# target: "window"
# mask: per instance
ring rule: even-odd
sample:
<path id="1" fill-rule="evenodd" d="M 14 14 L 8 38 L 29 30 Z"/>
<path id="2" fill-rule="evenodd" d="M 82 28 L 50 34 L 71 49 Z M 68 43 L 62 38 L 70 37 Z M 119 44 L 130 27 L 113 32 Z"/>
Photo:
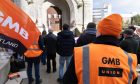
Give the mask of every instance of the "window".
<path id="1" fill-rule="evenodd" d="M 57 14 L 54 14 L 54 18 L 57 18 Z"/>
<path id="2" fill-rule="evenodd" d="M 52 17 L 51 14 L 48 14 L 48 18 L 50 19 Z"/>

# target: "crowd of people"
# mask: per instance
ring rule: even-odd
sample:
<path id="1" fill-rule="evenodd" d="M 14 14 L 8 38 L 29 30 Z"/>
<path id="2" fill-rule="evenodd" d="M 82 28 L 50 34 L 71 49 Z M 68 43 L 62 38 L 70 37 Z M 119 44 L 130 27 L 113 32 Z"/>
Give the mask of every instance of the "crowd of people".
<path id="1" fill-rule="evenodd" d="M 34 43 L 24 54 L 26 58 L 27 64 L 27 72 L 28 80 L 29 84 L 31 84 L 35 80 L 32 76 L 32 67 L 34 63 L 35 73 L 35 78 L 36 84 L 40 84 L 42 81 L 40 77 L 40 70 L 39 66 L 40 60 L 43 65 L 47 65 L 47 66 L 46 72 L 49 73 L 54 72 L 54 74 L 57 70 L 56 65 L 56 53 L 58 53 L 59 57 L 59 78 L 56 80 L 61 84 L 137 84 L 137 79 L 138 75 L 136 71 L 137 64 L 140 63 L 138 59 L 139 59 L 140 55 L 140 46 L 139 48 L 140 39 L 138 35 L 134 33 L 137 29 L 133 26 L 129 26 L 126 30 L 122 30 L 122 17 L 118 14 L 113 14 L 103 19 L 96 25 L 95 23 L 91 22 L 88 24 L 86 29 L 80 36 L 77 40 L 76 44 L 75 42 L 74 35 L 70 30 L 70 28 L 68 24 L 64 24 L 61 32 L 58 33 L 56 37 L 55 33 L 54 35 L 52 30 L 47 31 L 49 32 L 47 35 L 45 30 L 43 31 L 41 37 L 40 35 L 38 43 Z M 64 72 L 64 65 L 66 61 L 66 72 Z M 51 61 L 52 59 L 52 67 L 51 64 L 50 59 Z"/>

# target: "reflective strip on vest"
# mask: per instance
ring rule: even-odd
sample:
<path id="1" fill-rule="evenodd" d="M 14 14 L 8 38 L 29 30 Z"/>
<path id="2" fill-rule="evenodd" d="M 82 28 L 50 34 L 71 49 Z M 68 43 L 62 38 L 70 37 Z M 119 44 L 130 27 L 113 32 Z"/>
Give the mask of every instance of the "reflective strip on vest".
<path id="1" fill-rule="evenodd" d="M 37 47 L 38 45 L 37 44 L 33 44 L 34 47 L 32 48 L 28 48 L 28 50 L 41 50 Z M 35 47 L 36 47 L 36 48 L 35 49 Z"/>
<path id="2" fill-rule="evenodd" d="M 124 51 L 124 52 L 128 57 L 128 63 L 130 70 L 130 72 L 128 76 L 129 76 L 128 80 L 128 84 L 131 84 L 133 73 L 132 67 L 132 63 L 133 61 L 131 57 L 128 53 Z"/>
<path id="3" fill-rule="evenodd" d="M 35 49 L 31 48 L 28 48 L 28 50 L 41 50 L 38 48 L 33 48 Z"/>
<path id="4" fill-rule="evenodd" d="M 89 84 L 89 78 L 90 80 L 89 75 L 89 47 L 88 46 L 84 46 L 83 49 L 83 84 Z"/>
<path id="5" fill-rule="evenodd" d="M 31 45 L 29 49 L 28 47 L 28 50 L 23 54 L 27 57 L 37 57 L 41 55 L 42 52 L 43 51 L 39 49 L 38 45 L 34 45 L 36 44 L 32 45 Z"/>

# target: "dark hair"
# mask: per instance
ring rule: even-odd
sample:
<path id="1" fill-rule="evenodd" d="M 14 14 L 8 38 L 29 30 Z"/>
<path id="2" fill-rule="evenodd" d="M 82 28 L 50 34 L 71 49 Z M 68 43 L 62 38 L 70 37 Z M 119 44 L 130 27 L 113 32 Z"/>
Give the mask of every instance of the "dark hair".
<path id="1" fill-rule="evenodd" d="M 134 33 L 133 29 L 125 29 L 124 32 L 124 34 L 131 35 L 135 34 Z"/>
<path id="2" fill-rule="evenodd" d="M 48 30 L 49 33 L 53 33 L 53 30 L 51 29 Z"/>
<path id="3" fill-rule="evenodd" d="M 46 35 L 46 30 L 43 30 L 42 33 L 42 35 Z"/>
<path id="4" fill-rule="evenodd" d="M 69 29 L 69 25 L 68 24 L 64 24 L 63 26 L 63 30 L 68 30 Z"/>
<path id="5" fill-rule="evenodd" d="M 87 28 L 96 28 L 96 24 L 92 22 L 90 22 L 89 24 L 88 22 Z"/>
<path id="6" fill-rule="evenodd" d="M 129 26 L 128 28 L 133 30 L 134 31 L 137 29 L 133 26 Z"/>

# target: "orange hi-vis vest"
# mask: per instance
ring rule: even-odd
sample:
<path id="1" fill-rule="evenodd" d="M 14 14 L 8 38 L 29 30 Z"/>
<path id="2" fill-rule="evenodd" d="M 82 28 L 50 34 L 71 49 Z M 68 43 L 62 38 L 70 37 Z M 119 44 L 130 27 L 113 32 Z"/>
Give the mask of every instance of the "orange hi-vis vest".
<path id="1" fill-rule="evenodd" d="M 74 50 L 74 51 L 75 69 L 78 81 L 78 84 L 132 84 L 132 82 L 137 76 L 136 68 L 137 64 L 137 58 L 135 54 L 131 54 L 124 51 L 119 47 L 110 45 L 98 44 L 91 44 L 81 47 L 76 47 Z"/>
<path id="2" fill-rule="evenodd" d="M 24 53 L 25 56 L 30 58 L 35 57 L 37 57 L 41 55 L 42 51 L 39 47 L 40 46 L 36 43 L 34 43 L 34 44 L 29 47 L 31 48 L 27 48 L 29 49 Z"/>

